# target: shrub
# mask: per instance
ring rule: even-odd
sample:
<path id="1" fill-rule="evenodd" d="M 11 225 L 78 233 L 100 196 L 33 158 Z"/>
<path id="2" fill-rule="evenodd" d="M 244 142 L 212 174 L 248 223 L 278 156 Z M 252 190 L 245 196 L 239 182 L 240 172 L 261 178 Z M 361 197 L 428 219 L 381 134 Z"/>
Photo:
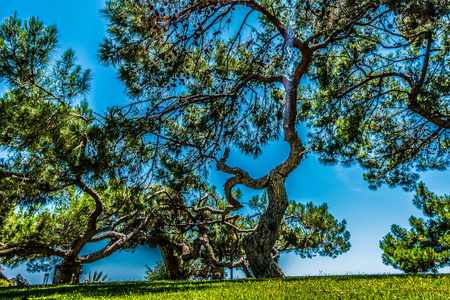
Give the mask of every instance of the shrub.
<path id="1" fill-rule="evenodd" d="M 8 281 L 3 279 L 0 279 L 0 288 L 7 287 L 11 286 L 11 282 Z"/>
<path id="2" fill-rule="evenodd" d="M 148 281 L 164 280 L 168 279 L 168 275 L 167 272 L 165 265 L 162 261 L 158 261 L 153 269 L 147 265 L 146 264 L 147 269 L 145 272 L 146 275 L 145 278 Z"/>

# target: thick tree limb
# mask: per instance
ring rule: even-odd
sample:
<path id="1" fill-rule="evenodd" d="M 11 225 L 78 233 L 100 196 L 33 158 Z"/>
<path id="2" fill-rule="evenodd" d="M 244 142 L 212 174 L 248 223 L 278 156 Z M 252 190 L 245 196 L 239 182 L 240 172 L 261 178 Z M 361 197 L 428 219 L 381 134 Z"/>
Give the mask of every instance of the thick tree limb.
<path id="1" fill-rule="evenodd" d="M 80 253 L 84 246 L 97 232 L 97 220 L 100 215 L 104 210 L 104 205 L 103 201 L 98 193 L 94 190 L 88 186 L 80 179 L 75 181 L 75 185 L 76 185 L 93 199 L 95 203 L 95 208 L 90 212 L 89 216 L 89 220 L 87 224 L 87 228 L 84 234 L 77 240 L 76 240 L 74 245 L 71 251 L 70 258 L 74 259 Z"/>
<path id="2" fill-rule="evenodd" d="M 307 46 L 304 43 L 291 34 L 287 29 L 275 15 L 270 12 L 264 7 L 255 1 L 251 0 L 249 1 L 236 1 L 235 3 L 241 4 L 250 8 L 257 11 L 267 17 L 267 18 L 280 33 L 283 37 L 286 43 L 297 49 L 302 50 Z"/>
<path id="3" fill-rule="evenodd" d="M 91 238 L 88 242 L 89 243 L 93 243 L 101 241 L 106 239 L 117 240 L 125 237 L 125 234 L 113 231 L 108 231 L 110 232 L 105 232 L 101 234 L 95 236 Z"/>
<path id="4" fill-rule="evenodd" d="M 89 263 L 94 262 L 101 259 L 109 256 L 122 247 L 126 243 L 133 239 L 147 224 L 150 218 L 146 218 L 145 220 L 141 222 L 139 226 L 127 234 L 121 234 L 121 237 L 111 241 L 108 245 L 96 252 L 86 255 L 82 256 L 78 256 L 77 259 L 81 261 L 81 263 Z"/>
<path id="5" fill-rule="evenodd" d="M 210 243 L 209 239 L 206 233 L 203 233 L 201 236 L 194 240 L 192 248 L 191 248 L 185 243 L 181 243 L 163 236 L 164 242 L 180 251 L 182 259 L 186 261 L 192 259 L 196 259 L 200 257 L 201 246 L 204 246 L 210 261 L 213 265 L 221 267 L 232 268 L 242 267 L 245 265 L 246 257 L 245 255 L 241 257 L 238 261 L 234 262 L 226 262 L 217 260 L 215 256 L 214 250 Z"/>
<path id="6" fill-rule="evenodd" d="M 69 252 L 69 250 L 54 249 L 54 248 L 43 246 L 35 245 L 37 246 L 23 247 L 14 247 L 1 250 L 0 251 L 0 256 L 13 256 L 15 255 L 25 257 L 35 254 L 42 254 L 49 257 L 52 256 L 56 256 L 64 258 Z"/>

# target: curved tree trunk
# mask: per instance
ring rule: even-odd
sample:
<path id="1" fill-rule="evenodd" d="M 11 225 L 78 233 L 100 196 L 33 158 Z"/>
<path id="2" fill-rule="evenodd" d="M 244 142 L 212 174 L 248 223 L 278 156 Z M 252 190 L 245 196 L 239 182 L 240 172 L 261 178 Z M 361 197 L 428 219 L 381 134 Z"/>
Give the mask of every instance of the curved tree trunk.
<path id="1" fill-rule="evenodd" d="M 284 140 L 288 142 L 290 147 L 290 153 L 286 160 L 270 171 L 268 175 L 266 187 L 269 201 L 267 209 L 262 215 L 254 232 L 247 236 L 244 241 L 244 246 L 251 270 L 256 278 L 281 278 L 285 277 L 284 273 L 272 257 L 272 249 L 279 236 L 279 229 L 288 205 L 288 199 L 285 186 L 285 181 L 289 174 L 298 167 L 305 153 L 305 149 L 295 126 L 297 122 L 297 88 L 300 82 L 302 75 L 306 70 L 311 60 L 311 53 L 307 53 L 302 59 L 302 63 L 296 69 L 294 78 L 291 82 L 286 78 L 283 82 L 286 92 L 286 104 L 283 123 L 283 130 L 285 135 Z"/>
<path id="2" fill-rule="evenodd" d="M 245 237 L 244 244 L 245 250 L 249 264 L 255 278 L 284 278 L 285 276 L 283 272 L 276 262 L 272 259 L 272 248 L 278 238 L 280 225 L 288 204 L 288 200 L 285 187 L 285 178 L 282 176 L 277 176 L 277 178 L 271 179 L 267 189 L 269 204 L 267 209 L 262 215 L 255 231 L 249 235 Z"/>

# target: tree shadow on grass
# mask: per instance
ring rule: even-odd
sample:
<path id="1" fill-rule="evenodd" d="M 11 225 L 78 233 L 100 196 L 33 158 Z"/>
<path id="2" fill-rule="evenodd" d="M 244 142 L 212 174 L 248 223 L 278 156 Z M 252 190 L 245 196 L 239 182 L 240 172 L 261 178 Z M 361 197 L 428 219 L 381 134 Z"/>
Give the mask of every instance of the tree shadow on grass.
<path id="1" fill-rule="evenodd" d="M 450 274 L 443 273 L 433 274 L 427 274 L 422 273 L 418 274 L 361 274 L 339 275 L 320 275 L 310 276 L 288 277 L 281 280 L 286 281 L 296 281 L 316 279 L 331 279 L 335 281 L 361 280 L 373 279 L 382 280 L 391 279 L 395 278 L 400 279 L 413 278 L 418 277 L 434 279 L 442 278 L 446 278 L 450 279 Z"/>
<path id="2" fill-rule="evenodd" d="M 40 286 L 14 287 L 4 288 L 0 289 L 0 299 L 21 299 L 25 298 L 29 299 L 42 298 L 60 295 L 61 296 L 77 296 L 75 295 L 90 297 L 117 297 L 131 295 L 139 295 L 165 293 L 179 293 L 191 290 L 201 290 L 213 288 L 221 281 L 203 281 L 199 282 L 175 281 L 160 281 L 158 282 L 121 282 L 94 284 L 84 284 L 57 286 Z"/>

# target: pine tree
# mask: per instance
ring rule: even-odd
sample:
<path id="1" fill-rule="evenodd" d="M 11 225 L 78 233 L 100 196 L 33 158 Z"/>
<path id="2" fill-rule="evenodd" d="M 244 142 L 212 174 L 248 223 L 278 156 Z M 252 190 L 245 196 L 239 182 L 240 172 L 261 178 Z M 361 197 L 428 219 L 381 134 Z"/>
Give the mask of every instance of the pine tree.
<path id="1" fill-rule="evenodd" d="M 384 237 L 379 246 L 384 250 L 382 257 L 383 261 L 386 265 L 390 265 L 407 273 L 431 272 L 437 272 L 438 269 L 449 265 L 450 261 L 450 238 L 449 234 L 450 226 L 450 195 L 438 196 L 428 190 L 423 183 L 419 183 L 413 203 L 428 219 L 418 218 L 411 215 L 409 222 L 411 226 L 410 230 L 404 229 L 397 225 L 393 225 L 389 234 Z"/>
<path id="2" fill-rule="evenodd" d="M 132 185 L 138 177 L 140 165 L 150 159 L 149 152 L 134 139 L 117 136 L 113 128 L 103 126 L 105 119 L 95 117 L 83 97 L 89 88 L 90 70 L 83 71 L 75 62 L 74 52 L 70 49 L 62 53 L 61 59 L 52 60 L 56 53 L 57 31 L 55 26 L 46 26 L 36 17 L 23 22 L 15 15 L 4 20 L 0 27 L 0 79 L 5 80 L 8 90 L 0 100 L 0 148 L 7 156 L 0 161 L 0 197 L 2 201 L 0 215 L 0 262 L 13 267 L 26 260 L 31 271 L 46 269 L 58 258 L 63 260 L 61 282 L 73 282 L 80 263 L 89 263 L 108 256 L 126 244 L 149 221 L 145 216 L 137 218 L 144 205 L 149 206 L 156 191 L 151 188 L 133 188 Z M 80 253 L 87 243 L 97 242 L 109 239 L 108 245 L 96 252 L 81 256 Z M 132 150 L 137 147 L 141 147 L 139 152 Z"/>
<path id="3" fill-rule="evenodd" d="M 379 1 L 293 1 L 264 0 L 236 1 L 196 0 L 142 1 L 110 0 L 103 13 L 109 22 L 108 31 L 109 37 L 101 44 L 100 57 L 105 64 L 116 67 L 129 95 L 135 98 L 134 103 L 117 111 L 118 115 L 134 120 L 134 125 L 128 130 L 148 133 L 150 143 L 175 160 L 181 160 L 191 169 L 208 167 L 214 162 L 218 170 L 231 175 L 224 187 L 229 211 L 239 211 L 243 206 L 233 195 L 232 190 L 238 185 L 267 192 L 269 201 L 254 231 L 244 238 L 244 248 L 251 270 L 256 277 L 284 277 L 284 273 L 271 256 L 289 202 L 285 186 L 286 179 L 299 165 L 309 150 L 298 131 L 301 119 L 308 115 L 306 106 L 299 110 L 303 103 L 304 89 L 307 77 L 314 76 L 314 67 L 320 57 L 332 50 L 336 44 L 348 43 L 357 45 L 353 34 L 378 22 L 383 17 Z M 253 178 L 247 170 L 226 164 L 231 148 L 254 157 L 262 153 L 262 147 L 282 138 L 289 146 L 289 156 L 280 159 L 280 163 L 261 178 Z"/>

